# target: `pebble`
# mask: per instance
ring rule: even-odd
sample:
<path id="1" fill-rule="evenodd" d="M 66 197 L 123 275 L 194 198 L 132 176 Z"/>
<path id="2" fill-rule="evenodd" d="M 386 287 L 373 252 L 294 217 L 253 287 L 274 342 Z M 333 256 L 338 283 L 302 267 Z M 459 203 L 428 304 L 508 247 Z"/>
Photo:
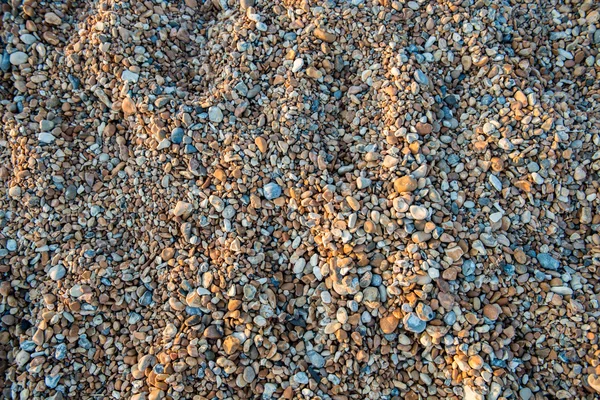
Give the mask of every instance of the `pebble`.
<path id="1" fill-rule="evenodd" d="M 257 147 L 261 153 L 266 153 L 268 149 L 267 142 L 264 137 L 260 136 L 257 136 L 255 140 L 255 143 Z"/>
<path id="2" fill-rule="evenodd" d="M 65 267 L 60 264 L 57 264 L 50 269 L 48 273 L 50 278 L 54 281 L 58 281 L 64 278 L 66 274 L 66 270 Z"/>
<path id="3" fill-rule="evenodd" d="M 394 182 L 394 189 L 399 193 L 412 192 L 416 190 L 417 188 L 417 181 L 413 178 L 409 176 L 402 176 L 404 177 L 397 178 Z"/>
<path id="4" fill-rule="evenodd" d="M 560 262 L 547 253 L 539 253 L 536 257 L 541 266 L 546 269 L 556 271 L 560 268 Z"/>
<path id="5" fill-rule="evenodd" d="M 273 200 L 278 198 L 282 195 L 282 191 L 281 187 L 277 184 L 273 182 L 270 182 L 263 187 L 263 191 L 264 195 L 267 200 Z"/>
<path id="6" fill-rule="evenodd" d="M 313 350 L 307 352 L 307 356 L 309 360 L 309 361 L 314 367 L 319 369 L 324 367 L 325 365 L 325 358 L 320 354 Z"/>
<path id="7" fill-rule="evenodd" d="M 10 64 L 16 66 L 24 64 L 28 61 L 28 56 L 25 52 L 18 51 L 11 54 L 10 55 Z"/>
<path id="8" fill-rule="evenodd" d="M 292 67 L 292 72 L 295 73 L 301 70 L 304 64 L 304 60 L 302 58 L 298 58 L 294 60 Z"/>
<path id="9" fill-rule="evenodd" d="M 45 22 L 51 25 L 60 25 L 62 22 L 61 18 L 57 16 L 54 12 L 50 12 L 46 13 L 44 18 Z"/>
<path id="10" fill-rule="evenodd" d="M 419 333 L 423 332 L 426 328 L 426 321 L 422 320 L 414 313 L 410 312 L 410 313 L 406 314 L 403 319 L 403 323 L 404 327 L 407 331 L 415 333 Z"/>
<path id="11" fill-rule="evenodd" d="M 174 129 L 171 133 L 170 140 L 171 143 L 176 144 L 181 144 L 185 135 L 185 131 L 181 128 L 179 127 Z"/>
<path id="12" fill-rule="evenodd" d="M 219 123 L 223 121 L 223 114 L 220 108 L 216 106 L 211 106 L 208 111 L 209 119 L 210 121 L 218 124 Z"/>
<path id="13" fill-rule="evenodd" d="M 411 205 L 409 209 L 411 216 L 416 220 L 423 220 L 427 218 L 429 213 L 429 211 L 426 207 L 420 206 Z"/>
<path id="14" fill-rule="evenodd" d="M 125 71 L 124 69 L 121 75 L 121 79 L 125 81 L 133 83 L 137 83 L 139 79 L 139 74 L 136 73 L 126 69 Z"/>
<path id="15" fill-rule="evenodd" d="M 53 143 L 56 139 L 55 136 L 50 133 L 46 132 L 42 132 L 38 134 L 38 141 L 44 144 L 49 144 Z"/>
<path id="16" fill-rule="evenodd" d="M 598 393 L 600 393 L 600 377 L 596 374 L 589 374 L 587 378 L 587 382 L 590 387 Z"/>

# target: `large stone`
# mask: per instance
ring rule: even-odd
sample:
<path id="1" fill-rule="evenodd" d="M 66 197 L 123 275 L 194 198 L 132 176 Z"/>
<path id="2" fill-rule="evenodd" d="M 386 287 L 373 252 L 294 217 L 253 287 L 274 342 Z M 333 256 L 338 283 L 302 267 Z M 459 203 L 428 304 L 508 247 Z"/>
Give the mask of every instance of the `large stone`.
<path id="1" fill-rule="evenodd" d="M 384 334 L 388 334 L 393 333 L 396 329 L 398 325 L 400 320 L 392 313 L 391 313 L 387 315 L 387 316 L 380 319 L 380 327 Z"/>
<path id="2" fill-rule="evenodd" d="M 394 189 L 399 193 L 412 192 L 417 189 L 418 185 L 417 180 L 412 177 L 407 175 L 396 179 L 394 182 Z"/>
<path id="3" fill-rule="evenodd" d="M 26 63 L 28 60 L 28 56 L 27 54 L 23 52 L 18 51 L 11 54 L 9 59 L 11 64 L 15 66 L 17 66 Z"/>

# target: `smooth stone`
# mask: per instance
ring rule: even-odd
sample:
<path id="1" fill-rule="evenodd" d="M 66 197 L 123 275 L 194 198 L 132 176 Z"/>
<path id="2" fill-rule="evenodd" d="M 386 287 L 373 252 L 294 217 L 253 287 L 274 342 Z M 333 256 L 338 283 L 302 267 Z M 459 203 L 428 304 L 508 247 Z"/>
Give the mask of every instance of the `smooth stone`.
<path id="1" fill-rule="evenodd" d="M 411 216 L 416 220 L 423 220 L 427 218 L 429 211 L 426 207 L 421 206 L 411 205 L 409 209 Z"/>
<path id="2" fill-rule="evenodd" d="M 58 281 L 64 278 L 66 274 L 66 270 L 64 266 L 60 264 L 57 264 L 50 269 L 48 273 L 49 277 L 54 281 Z"/>
<path id="3" fill-rule="evenodd" d="M 26 63 L 28 60 L 28 56 L 27 54 L 23 52 L 18 51 L 11 54 L 9 59 L 11 64 L 15 66 L 17 66 Z"/>
<path id="4" fill-rule="evenodd" d="M 54 142 L 55 138 L 56 140 L 55 136 L 50 133 L 46 132 L 40 132 L 38 135 L 38 139 L 41 143 L 45 144 L 49 144 L 53 142 Z"/>
<path id="5" fill-rule="evenodd" d="M 595 390 L 596 392 L 600 393 L 600 376 L 599 376 L 596 374 L 590 374 L 587 378 L 587 382 L 589 386 Z"/>
<path id="6" fill-rule="evenodd" d="M 417 189 L 418 185 L 417 180 L 408 175 L 396 179 L 394 182 L 394 186 L 395 190 L 399 193 L 412 192 Z"/>
<path id="7" fill-rule="evenodd" d="M 264 186 L 263 189 L 264 197 L 268 200 L 272 200 L 280 197 L 282 193 L 282 191 L 281 187 L 277 184 L 273 182 L 270 182 Z"/>
<path id="8" fill-rule="evenodd" d="M 359 189 L 363 189 L 368 188 L 371 184 L 372 181 L 369 179 L 364 177 L 360 177 L 356 179 L 357 188 Z"/>
<path id="9" fill-rule="evenodd" d="M 501 191 L 502 189 L 502 184 L 500 180 L 494 175 L 490 175 L 489 177 L 489 181 L 490 183 L 496 190 Z"/>
<path id="10" fill-rule="evenodd" d="M 307 356 L 309 360 L 310 363 L 316 368 L 323 368 L 325 365 L 325 358 L 320 354 L 313 350 L 311 350 L 307 352 Z"/>
<path id="11" fill-rule="evenodd" d="M 15 239 L 8 239 L 7 241 L 6 248 L 8 251 L 13 252 L 17 250 L 17 243 Z"/>
<path id="12" fill-rule="evenodd" d="M 65 198 L 70 201 L 75 199 L 77 195 L 77 188 L 75 185 L 71 184 L 66 188 L 65 193 Z"/>
<path id="13" fill-rule="evenodd" d="M 122 80 L 133 83 L 137 83 L 139 79 L 139 74 L 136 73 L 126 69 L 127 70 L 123 70 L 121 77 Z"/>
<path id="14" fill-rule="evenodd" d="M 293 377 L 294 381 L 299 384 L 308 384 L 309 380 L 308 375 L 304 372 L 297 372 Z"/>
<path id="15" fill-rule="evenodd" d="M 222 122 L 224 117 L 222 112 L 220 108 L 216 106 L 211 106 L 208 111 L 209 119 L 211 122 L 218 123 Z"/>
<path id="16" fill-rule="evenodd" d="M 174 144 L 181 144 L 185 134 L 185 131 L 180 127 L 176 127 L 172 132 L 170 137 L 170 141 Z"/>
<path id="17" fill-rule="evenodd" d="M 419 69 L 415 72 L 414 76 L 415 80 L 420 84 L 424 85 L 428 85 L 429 84 L 429 80 L 425 73 Z"/>
<path id="18" fill-rule="evenodd" d="M 292 72 L 297 72 L 301 70 L 304 64 L 304 60 L 300 58 L 298 58 L 294 60 L 292 67 Z"/>
<path id="19" fill-rule="evenodd" d="M 415 313 L 411 312 L 404 316 L 403 321 L 404 328 L 410 332 L 419 333 L 423 332 L 426 328 L 427 325 L 425 321 L 421 320 Z"/>
<path id="20" fill-rule="evenodd" d="M 546 253 L 539 253 L 536 257 L 542 267 L 546 269 L 553 270 L 555 271 L 559 269 L 560 265 L 560 262 L 552 257 L 550 254 Z"/>
<path id="21" fill-rule="evenodd" d="M 463 400 L 484 400 L 483 395 L 478 393 L 473 389 L 469 386 L 465 385 L 464 387 L 463 385 L 464 395 Z"/>
<path id="22" fill-rule="evenodd" d="M 184 202 L 179 200 L 176 204 L 175 208 L 173 210 L 173 214 L 178 217 L 182 217 L 185 218 L 191 214 L 193 210 L 193 205 L 190 203 Z"/>

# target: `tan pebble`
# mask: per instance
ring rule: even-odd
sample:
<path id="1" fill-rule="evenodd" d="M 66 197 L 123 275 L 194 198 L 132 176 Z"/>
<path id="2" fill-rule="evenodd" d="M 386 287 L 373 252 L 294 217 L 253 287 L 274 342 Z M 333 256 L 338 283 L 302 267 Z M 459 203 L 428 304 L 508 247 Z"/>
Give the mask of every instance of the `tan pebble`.
<path id="1" fill-rule="evenodd" d="M 384 334 L 389 334 L 395 331 L 395 330 L 399 324 L 399 320 L 394 314 L 390 313 L 385 317 L 380 319 L 380 327 Z"/>
<path id="2" fill-rule="evenodd" d="M 164 261 L 168 261 L 174 257 L 175 251 L 173 248 L 166 248 L 162 250 L 161 255 L 161 259 Z"/>
<path id="3" fill-rule="evenodd" d="M 394 182 L 394 186 L 395 190 L 399 193 L 412 192 L 417 189 L 418 185 L 417 184 L 417 180 L 408 175 L 396 179 Z"/>
<path id="4" fill-rule="evenodd" d="M 527 256 L 523 250 L 519 249 L 518 249 L 514 251 L 513 255 L 516 261 L 521 264 L 525 264 L 527 261 Z"/>
<path id="5" fill-rule="evenodd" d="M 599 376 L 596 374 L 590 374 L 587 378 L 587 382 L 591 388 L 593 388 L 596 392 L 600 393 L 600 376 Z"/>
<path id="6" fill-rule="evenodd" d="M 469 358 L 468 363 L 470 367 L 476 370 L 480 370 L 483 366 L 484 362 L 482 357 L 478 355 L 474 355 L 470 357 Z"/>
<path id="7" fill-rule="evenodd" d="M 314 79 L 318 79 L 322 77 L 323 74 L 317 69 L 311 66 L 306 69 L 306 74 L 310 77 Z"/>
<path id="8" fill-rule="evenodd" d="M 336 35 L 332 34 L 321 28 L 316 28 L 313 32 L 314 36 L 321 40 L 322 40 L 328 43 L 332 43 L 336 41 Z"/>
<path id="9" fill-rule="evenodd" d="M 522 105 L 526 106 L 528 103 L 527 98 L 523 92 L 519 90 L 514 95 L 516 101 L 519 101 Z"/>
<path id="10" fill-rule="evenodd" d="M 267 151 L 267 142 L 263 136 L 257 136 L 255 139 L 255 143 L 257 147 L 261 153 L 266 153 Z"/>
<path id="11" fill-rule="evenodd" d="M 122 105 L 122 109 L 125 114 L 126 115 L 130 115 L 136 113 L 137 109 L 136 105 L 130 97 L 127 97 L 123 100 Z"/>
<path id="12" fill-rule="evenodd" d="M 226 354 L 231 355 L 235 353 L 239 348 L 241 343 L 239 338 L 238 338 L 234 336 L 227 336 L 229 337 L 225 338 L 222 345 L 223 349 Z"/>
<path id="13" fill-rule="evenodd" d="M 227 176 L 225 172 L 221 169 L 216 169 L 218 170 L 215 170 L 214 174 L 213 174 L 216 179 L 222 182 L 224 182 L 227 180 Z"/>
<path id="14" fill-rule="evenodd" d="M 62 21 L 56 14 L 52 12 L 49 12 L 44 15 L 45 22 L 51 25 L 59 25 L 63 22 Z"/>

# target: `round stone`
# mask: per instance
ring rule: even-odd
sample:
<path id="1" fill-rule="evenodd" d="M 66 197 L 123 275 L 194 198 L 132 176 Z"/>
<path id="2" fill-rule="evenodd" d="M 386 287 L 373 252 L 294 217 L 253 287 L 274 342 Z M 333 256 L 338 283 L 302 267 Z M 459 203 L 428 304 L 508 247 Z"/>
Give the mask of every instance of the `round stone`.
<path id="1" fill-rule="evenodd" d="M 27 62 L 28 60 L 28 56 L 27 54 L 23 52 L 18 51 L 13 53 L 10 56 L 10 64 L 14 65 L 15 66 L 21 65 Z"/>

